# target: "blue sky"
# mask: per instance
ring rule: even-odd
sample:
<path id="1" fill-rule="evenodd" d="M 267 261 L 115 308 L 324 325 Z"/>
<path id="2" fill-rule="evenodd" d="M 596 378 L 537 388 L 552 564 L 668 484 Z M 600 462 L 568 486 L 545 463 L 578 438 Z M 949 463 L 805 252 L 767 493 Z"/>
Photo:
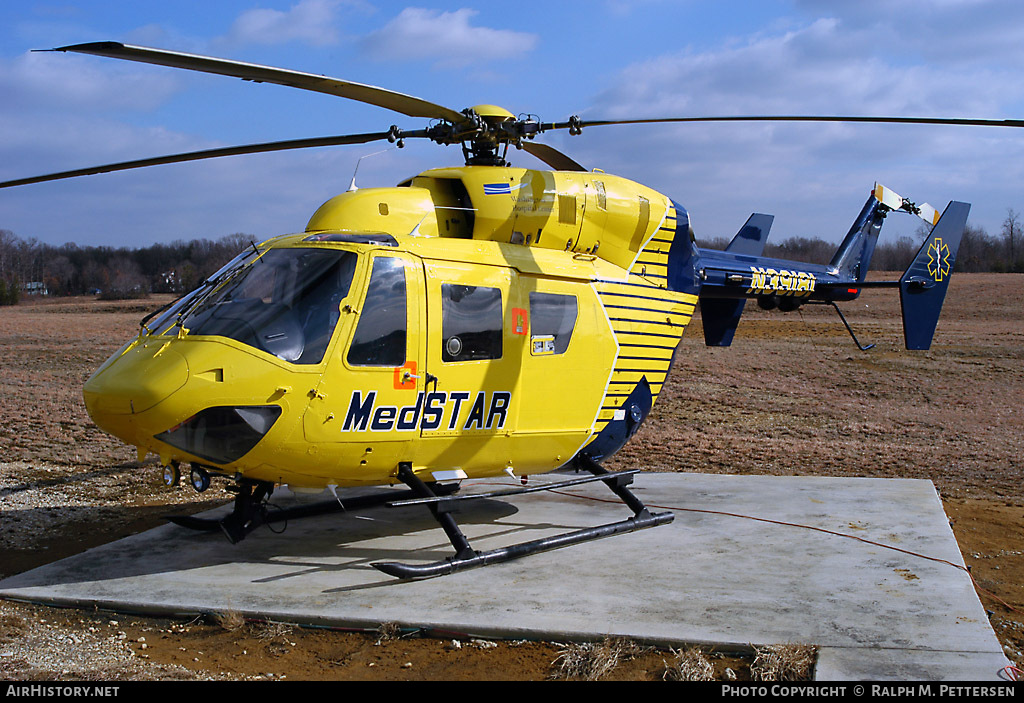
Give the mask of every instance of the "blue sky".
<path id="1" fill-rule="evenodd" d="M 176 152 L 254 142 L 425 126 L 417 120 L 347 100 L 283 87 L 89 56 L 29 51 L 88 41 L 111 40 L 278 66 L 387 87 L 457 109 L 487 102 L 557 121 L 576 113 L 588 119 L 740 114 L 830 114 L 1024 118 L 1024 4 L 1015 0 L 703 1 L 678 0 L 557 0 L 552 4 L 381 2 L 359 0 L 77 1 L 29 2 L 6 0 L 0 6 L 0 180 Z M 670 195 L 689 210 L 699 237 L 730 236 L 754 210 L 777 215 L 772 237 L 819 236 L 836 241 L 845 233 L 876 180 L 917 202 L 927 201 L 941 210 L 950 199 L 972 202 L 971 222 L 996 235 L 1009 208 L 1024 211 L 1024 129 L 756 123 L 592 128 L 579 137 L 549 133 L 541 138 L 586 165 L 640 181 Z M 301 230 L 319 203 L 346 189 L 360 156 L 359 185 L 388 186 L 429 167 L 461 164 L 460 150 L 413 142 L 401 151 L 374 144 L 230 158 L 0 190 L 0 228 L 48 243 L 135 245 L 245 232 L 260 237 Z M 884 237 L 915 231 L 918 221 L 893 217 Z M 542 166 L 520 151 L 514 165 Z"/>

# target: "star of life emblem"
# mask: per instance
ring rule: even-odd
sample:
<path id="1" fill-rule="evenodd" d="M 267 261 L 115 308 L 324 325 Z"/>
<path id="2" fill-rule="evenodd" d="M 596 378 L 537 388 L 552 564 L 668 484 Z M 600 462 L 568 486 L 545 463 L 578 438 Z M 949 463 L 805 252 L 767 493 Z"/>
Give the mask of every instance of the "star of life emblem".
<path id="1" fill-rule="evenodd" d="M 950 274 L 950 252 L 948 247 L 942 240 L 942 238 L 936 238 L 929 246 L 927 254 L 929 258 L 927 266 L 929 275 L 937 282 L 943 281 Z"/>

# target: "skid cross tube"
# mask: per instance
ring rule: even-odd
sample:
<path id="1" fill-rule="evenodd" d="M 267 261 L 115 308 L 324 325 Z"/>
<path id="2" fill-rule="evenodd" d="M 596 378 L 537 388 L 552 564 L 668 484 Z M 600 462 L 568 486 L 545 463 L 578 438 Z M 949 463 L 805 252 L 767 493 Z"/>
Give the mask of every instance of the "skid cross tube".
<path id="1" fill-rule="evenodd" d="M 533 554 L 617 534 L 625 533 L 669 523 L 675 518 L 672 512 L 651 514 L 640 500 L 627 488 L 635 471 L 609 473 L 595 461 L 580 454 L 582 467 L 594 474 L 596 480 L 601 480 L 633 510 L 634 517 L 624 520 L 481 552 L 474 551 L 449 511 L 454 503 L 450 500 L 435 500 L 423 501 L 449 537 L 456 553 L 453 557 L 426 564 L 409 564 L 397 562 L 379 562 L 371 564 L 378 570 L 401 579 L 418 579 L 435 577 L 480 566 L 503 562 Z M 415 476 L 410 464 L 400 464 L 398 478 L 423 498 L 436 498 L 428 486 Z M 555 483 L 542 488 L 550 490 L 563 484 Z"/>
<path id="2" fill-rule="evenodd" d="M 525 488 L 513 488 L 484 493 L 454 496 L 436 496 L 428 498 L 417 498 L 387 502 L 388 507 L 400 507 L 412 505 L 427 505 L 433 503 L 444 503 L 519 495 L 562 488 L 625 476 L 631 476 L 640 472 L 636 469 L 602 475 L 598 475 L 532 486 Z"/>
<path id="3" fill-rule="evenodd" d="M 272 510 L 266 510 L 270 505 L 264 502 L 272 490 L 272 484 L 244 481 L 236 497 L 232 513 L 220 518 L 210 518 L 176 515 L 165 516 L 170 522 L 192 530 L 214 532 L 221 529 L 232 543 L 240 541 L 259 525 L 285 522 L 289 520 L 335 513 L 361 510 L 385 504 L 397 499 L 412 498 L 419 495 L 410 490 L 397 491 L 387 490 L 349 497 Z M 458 490 L 458 484 L 433 485 L 433 490 L 438 496 L 443 497 Z"/>
<path id="4" fill-rule="evenodd" d="M 456 551 L 456 559 L 468 558 L 475 555 L 467 539 L 445 505 L 438 503 L 431 503 L 429 507 L 434 517 L 444 530 Z M 418 496 L 424 498 L 435 498 L 436 494 L 420 479 L 413 473 L 410 463 L 403 463 L 399 465 L 398 478 L 409 487 Z"/>

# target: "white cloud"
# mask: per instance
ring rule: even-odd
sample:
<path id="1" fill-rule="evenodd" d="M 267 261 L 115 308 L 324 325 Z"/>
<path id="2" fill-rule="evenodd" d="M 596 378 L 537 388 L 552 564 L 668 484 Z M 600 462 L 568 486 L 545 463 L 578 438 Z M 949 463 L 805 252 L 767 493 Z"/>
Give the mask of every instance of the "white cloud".
<path id="1" fill-rule="evenodd" d="M 840 19 L 848 32 L 862 32 L 871 41 L 864 46 L 869 51 L 881 48 L 894 55 L 912 56 L 942 65 L 974 65 L 991 60 L 1007 63 L 1024 59 L 1024 4 L 1013 0 L 859 0 L 855 2 L 836 3 L 829 0 L 796 0 L 797 7 L 811 15 L 825 15 Z"/>
<path id="2" fill-rule="evenodd" d="M 994 69 L 965 68 L 893 61 L 875 52 L 863 51 L 870 33 L 849 30 L 836 19 L 825 18 L 793 32 L 757 38 L 745 44 L 702 53 L 685 52 L 627 66 L 613 86 L 598 99 L 598 103 L 618 113 L 640 113 L 644 115 L 781 114 L 797 112 L 827 114 L 912 114 L 937 113 L 997 116 L 1000 104 L 1023 93 L 1010 74 Z"/>
<path id="3" fill-rule="evenodd" d="M 302 0 L 286 11 L 259 8 L 246 11 L 237 18 L 229 31 L 228 41 L 250 44 L 281 44 L 294 41 L 304 42 L 316 46 L 334 45 L 339 39 L 339 33 L 336 27 L 338 7 L 342 4 L 341 0 Z"/>
<path id="4" fill-rule="evenodd" d="M 485 61 L 518 57 L 534 49 L 539 41 L 535 34 L 473 26 L 469 22 L 478 13 L 471 9 L 460 9 L 452 12 L 415 8 L 406 8 L 388 24 L 366 36 L 363 41 L 364 48 L 372 58 L 380 60 L 431 60 L 437 65 L 460 66 Z"/>
<path id="5" fill-rule="evenodd" d="M 27 52 L 11 60 L 0 59 L 0 94 L 5 98 L 0 103 L 0 113 L 12 110 L 22 114 L 41 107 L 81 110 L 104 110 L 112 108 L 147 110 L 157 106 L 178 89 L 180 83 L 171 75 L 134 66 L 100 66 L 86 58 L 64 53 L 40 52 Z"/>
<path id="6" fill-rule="evenodd" d="M 1000 203 L 990 214 L 978 207 L 971 218 L 992 230 L 994 217 L 1018 202 L 1024 152 L 1017 131 L 998 128 L 892 126 L 832 124 L 733 123 L 676 125 L 657 127 L 603 127 L 584 130 L 584 138 L 568 141 L 570 153 L 582 163 L 633 177 L 694 205 L 699 235 L 731 235 L 751 210 L 787 215 L 779 235 L 838 237 L 845 232 L 844 213 L 855 214 L 875 179 L 916 200 L 926 200 L 940 207 L 949 199 Z M 819 18 L 793 31 L 762 34 L 706 52 L 686 51 L 631 65 L 614 77 L 585 114 L 584 119 L 724 115 L 823 114 L 1014 118 L 1013 104 L 1024 99 L 1024 88 L 1004 63 L 937 63 L 905 54 L 890 56 L 877 41 L 877 28 L 850 24 L 836 18 Z"/>

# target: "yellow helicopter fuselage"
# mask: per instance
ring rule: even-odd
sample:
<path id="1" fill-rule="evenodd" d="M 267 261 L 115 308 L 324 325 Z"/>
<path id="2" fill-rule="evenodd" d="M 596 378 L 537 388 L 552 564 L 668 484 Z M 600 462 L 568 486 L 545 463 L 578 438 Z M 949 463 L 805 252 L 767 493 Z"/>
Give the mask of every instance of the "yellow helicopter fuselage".
<path id="1" fill-rule="evenodd" d="M 304 232 L 265 241 L 167 311 L 102 366 L 84 386 L 87 409 L 98 426 L 166 464 L 189 461 L 217 473 L 308 488 L 392 483 L 402 462 L 426 480 L 547 472 L 565 464 L 599 437 L 605 452 L 616 450 L 642 420 L 661 391 L 677 345 L 697 302 L 697 295 L 668 288 L 669 249 L 691 246 L 687 215 L 667 197 L 641 185 L 607 174 L 471 166 L 427 171 L 393 188 L 354 189 L 327 202 L 314 214 Z"/>

